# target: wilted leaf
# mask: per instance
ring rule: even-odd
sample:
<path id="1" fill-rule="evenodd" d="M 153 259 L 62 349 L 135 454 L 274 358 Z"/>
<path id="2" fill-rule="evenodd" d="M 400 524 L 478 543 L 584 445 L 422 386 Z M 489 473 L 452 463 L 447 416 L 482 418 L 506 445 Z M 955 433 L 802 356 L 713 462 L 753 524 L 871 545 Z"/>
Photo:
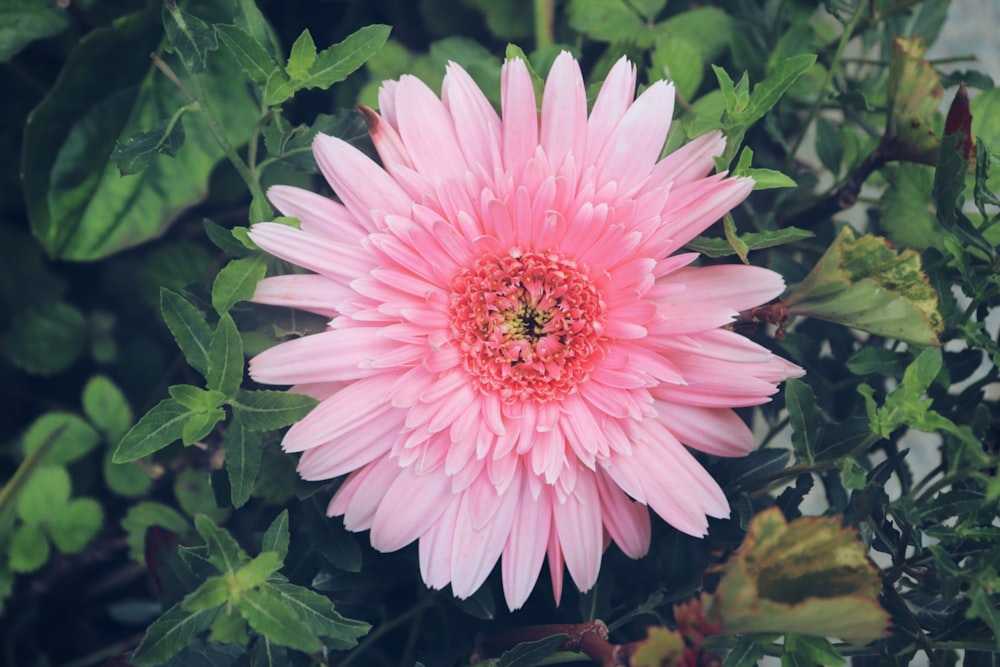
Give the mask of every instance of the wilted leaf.
<path id="1" fill-rule="evenodd" d="M 895 37 L 889 68 L 888 97 L 890 111 L 888 118 L 885 139 L 893 158 L 933 165 L 937 162 L 938 138 L 931 128 L 931 121 L 940 104 L 943 92 L 939 77 L 934 68 L 924 57 L 926 46 L 920 37 L 909 38 Z"/>
<path id="2" fill-rule="evenodd" d="M 845 226 L 838 237 L 806 278 L 798 285 L 783 303 L 792 314 L 805 315 L 923 346 L 939 345 L 938 336 L 943 329 L 943 322 L 938 310 L 938 297 L 921 268 L 921 255 L 909 249 L 897 254 L 883 238 L 867 235 L 856 239 L 849 226 Z"/>
<path id="3" fill-rule="evenodd" d="M 840 527 L 838 518 L 818 518 L 806 517 L 787 522 L 777 508 L 770 508 L 754 517 L 744 542 L 733 559 L 727 564 L 711 610 L 721 615 L 725 633 L 776 632 L 838 637 L 855 644 L 867 643 L 884 635 L 890 618 L 876 601 L 882 585 L 877 570 L 867 559 L 866 551 L 852 530 Z"/>

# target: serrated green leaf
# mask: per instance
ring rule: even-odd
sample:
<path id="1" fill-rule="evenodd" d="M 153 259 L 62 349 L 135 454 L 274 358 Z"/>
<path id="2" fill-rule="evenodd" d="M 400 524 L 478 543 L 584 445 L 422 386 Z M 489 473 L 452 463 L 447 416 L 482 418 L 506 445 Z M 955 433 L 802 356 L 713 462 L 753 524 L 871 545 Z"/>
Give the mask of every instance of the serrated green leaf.
<path id="1" fill-rule="evenodd" d="M 221 405 L 226 398 L 221 392 L 206 390 L 190 385 L 175 385 L 167 388 L 172 398 L 189 409 L 194 412 L 207 412 Z"/>
<path id="2" fill-rule="evenodd" d="M 25 523 L 31 525 L 42 525 L 47 521 L 53 511 L 57 511 L 67 503 L 70 497 L 72 488 L 69 474 L 65 467 L 54 465 L 46 465 L 37 468 L 21 489 L 16 500 L 16 506 L 17 516 Z"/>
<path id="3" fill-rule="evenodd" d="M 201 73 L 206 69 L 208 53 L 217 48 L 218 44 L 215 33 L 212 28 L 200 18 L 179 10 L 174 3 L 164 3 L 163 21 L 166 34 L 171 46 L 189 71 L 194 74 Z"/>
<path id="4" fill-rule="evenodd" d="M 232 56 L 242 71 L 250 81 L 259 86 L 264 86 L 271 74 L 278 69 L 278 65 L 262 44 L 255 39 L 251 34 L 242 28 L 235 25 L 214 24 L 214 28 L 225 47 Z"/>
<path id="5" fill-rule="evenodd" d="M 22 524 L 15 528 L 11 537 L 7 550 L 8 565 L 14 573 L 29 573 L 41 568 L 48 560 L 50 553 L 50 546 L 40 526 L 32 524 Z"/>
<path id="6" fill-rule="evenodd" d="M 119 441 L 128 430 L 133 422 L 132 410 L 121 390 L 108 377 L 101 375 L 95 375 L 88 382 L 84 389 L 82 397 L 83 410 L 92 423 L 113 443 Z"/>
<path id="7" fill-rule="evenodd" d="M 285 647 L 277 645 L 270 641 L 265 637 L 260 637 L 254 643 L 250 651 L 250 667 L 283 667 L 288 664 L 288 653 Z"/>
<path id="8" fill-rule="evenodd" d="M 816 56 L 812 54 L 801 54 L 781 60 L 764 80 L 754 86 L 745 114 L 741 119 L 742 123 L 749 124 L 762 117 L 775 106 L 781 97 L 801 75 L 805 73 L 816 62 Z"/>
<path id="9" fill-rule="evenodd" d="M 792 432 L 792 445 L 800 461 L 812 464 L 814 460 L 824 433 L 825 427 L 822 413 L 816 403 L 816 398 L 812 389 L 808 384 L 796 379 L 788 379 L 785 386 L 785 396 Z"/>
<path id="10" fill-rule="evenodd" d="M 285 70 L 290 79 L 294 82 L 305 80 L 317 59 L 317 49 L 309 30 L 305 29 L 293 43 Z"/>
<path id="11" fill-rule="evenodd" d="M 699 64 L 718 59 L 730 44 L 735 26 L 735 22 L 732 16 L 718 7 L 702 6 L 678 14 L 656 25 L 654 31 L 658 40 L 683 40 L 697 49 L 697 60 Z"/>
<path id="12" fill-rule="evenodd" d="M 901 377 L 908 363 L 907 356 L 889 349 L 872 347 L 863 347 L 849 357 L 845 363 L 846 367 L 855 375 L 878 374 L 887 377 Z"/>
<path id="13" fill-rule="evenodd" d="M 881 214 L 880 223 L 887 236 L 896 246 L 921 250 L 938 245 L 945 231 L 937 221 L 930 198 L 933 186 L 933 169 L 925 165 L 903 162 L 894 169 L 887 169 L 883 171 L 888 181 L 888 186 L 882 196 L 880 210 Z"/>
<path id="14" fill-rule="evenodd" d="M 631 41 L 644 34 L 648 43 L 652 42 L 653 36 L 637 13 L 623 0 L 571 0 L 567 9 L 570 26 L 575 30 L 599 41 L 610 42 Z"/>
<path id="15" fill-rule="evenodd" d="M 228 602 L 230 598 L 230 588 L 226 579 L 221 576 L 213 576 L 204 581 L 193 591 L 185 596 L 181 603 L 181 607 L 185 610 L 191 612 L 217 608 Z"/>
<path id="16" fill-rule="evenodd" d="M 100 440 L 98 433 L 86 422 L 74 414 L 65 412 L 48 412 L 39 417 L 29 427 L 22 438 L 24 454 L 30 454 L 38 449 L 52 437 L 55 441 L 50 443 L 44 459 L 44 464 L 57 465 L 69 463 L 83 457 L 97 445 Z"/>
<path id="17" fill-rule="evenodd" d="M 202 412 L 192 412 L 182 429 L 181 440 L 184 445 L 188 446 L 200 441 L 206 437 L 213 429 L 216 424 L 225 419 L 225 411 L 219 407 Z"/>
<path id="18" fill-rule="evenodd" d="M 275 430 L 292 424 L 302 419 L 317 405 L 318 401 L 312 397 L 291 392 L 268 390 L 241 390 L 230 403 L 235 415 L 248 430 L 255 431 Z"/>
<path id="19" fill-rule="evenodd" d="M 262 253 L 254 256 L 233 260 L 218 273 L 213 283 L 212 292 L 212 303 L 218 314 L 222 315 L 228 312 L 236 302 L 247 300 L 252 298 L 258 282 L 263 279 L 266 271 L 266 262 Z"/>
<path id="20" fill-rule="evenodd" d="M 195 518 L 195 527 L 206 543 L 208 560 L 223 573 L 232 575 L 249 560 L 238 544 L 227 531 L 218 527 L 208 516 L 198 514 Z"/>
<path id="21" fill-rule="evenodd" d="M 749 250 L 755 250 L 773 247 L 814 237 L 812 232 L 793 227 L 789 227 L 779 230 L 772 230 L 761 232 L 749 232 L 738 236 Z M 688 242 L 686 247 L 713 258 L 731 255 L 736 252 L 728 240 L 724 238 L 713 238 L 700 236 Z"/>
<path id="22" fill-rule="evenodd" d="M 1000 610 L 994 600 L 992 595 L 995 591 L 995 584 L 985 584 L 981 581 L 975 583 L 969 592 L 970 605 L 966 614 L 968 618 L 977 618 L 983 621 L 992 631 L 996 645 L 1000 650 Z"/>
<path id="23" fill-rule="evenodd" d="M 692 99 L 697 91 L 703 79 L 704 65 L 699 55 L 698 47 L 686 39 L 678 38 L 658 38 L 651 54 L 651 80 L 664 78 L 673 82 L 680 97 L 686 100 Z"/>
<path id="24" fill-rule="evenodd" d="M 260 471 L 265 439 L 258 433 L 252 432 L 245 427 L 242 417 L 236 416 L 227 429 L 223 442 L 225 454 L 225 464 L 230 484 L 231 502 L 235 508 L 242 507 L 250 497 Z"/>
<path id="25" fill-rule="evenodd" d="M 235 610 L 226 608 L 226 612 L 217 616 L 211 627 L 211 631 L 208 638 L 210 642 L 223 643 L 236 642 L 239 651 L 238 655 L 243 653 L 243 648 L 249 640 L 249 629 L 245 621 Z M 213 662 L 208 664 L 213 665 L 218 664 Z"/>
<path id="26" fill-rule="evenodd" d="M 281 513 L 274 519 L 263 536 L 261 547 L 261 551 L 275 551 L 283 561 L 287 554 L 288 550 L 290 537 L 289 530 L 289 517 L 287 509 L 283 509 Z"/>
<path id="27" fill-rule="evenodd" d="M 284 72 L 284 71 L 277 69 L 271 73 L 266 82 L 264 88 L 264 102 L 269 106 L 275 106 L 280 104 L 291 98 L 294 94 L 295 88 Z"/>
<path id="28" fill-rule="evenodd" d="M 10 362 L 22 370 L 38 375 L 50 375 L 64 371 L 75 362 L 83 350 L 87 337 L 86 319 L 79 309 L 68 303 L 59 301 L 30 308 L 13 319 L 9 328 L 0 341 L 0 349 Z"/>
<path id="29" fill-rule="evenodd" d="M 243 617 L 254 630 L 274 643 L 307 652 L 316 652 L 322 648 L 322 644 L 315 634 L 303 626 L 301 619 L 285 606 L 282 598 L 268 585 L 260 588 L 247 591 L 241 598 L 237 607 Z"/>
<path id="30" fill-rule="evenodd" d="M 745 636 L 738 641 L 736 645 L 727 655 L 722 667 L 755 667 L 764 655 L 760 645 L 753 637 Z"/>
<path id="31" fill-rule="evenodd" d="M 208 359 L 208 371 L 206 377 L 208 388 L 221 392 L 227 397 L 232 397 L 238 391 L 243 378 L 244 362 L 242 344 L 239 332 L 231 316 L 227 313 L 221 317 L 211 341 Z"/>
<path id="32" fill-rule="evenodd" d="M 94 538 L 103 523 L 104 515 L 101 506 L 96 500 L 89 498 L 77 498 L 54 510 L 48 520 L 49 532 L 54 545 L 63 553 L 69 554 L 81 551 L 90 540 Z"/>
<path id="33" fill-rule="evenodd" d="M 328 88 L 333 84 L 343 80 L 349 75 L 362 66 L 372 55 L 379 50 L 388 38 L 391 28 L 385 25 L 371 25 L 360 29 L 340 42 L 320 52 L 309 72 L 309 77 L 296 84 L 299 88 Z"/>
<path id="34" fill-rule="evenodd" d="M 129 430 L 119 443 L 113 456 L 113 462 L 118 463 L 132 461 L 160 450 L 181 439 L 184 427 L 192 414 L 190 410 L 173 399 L 165 399 L 156 405 Z"/>
<path id="35" fill-rule="evenodd" d="M 224 227 L 205 217 L 203 223 L 206 234 L 214 245 L 228 254 L 237 257 L 244 257 L 248 254 L 247 249 L 240 241 L 236 239 L 231 230 Z"/>
<path id="36" fill-rule="evenodd" d="M 205 320 L 204 315 L 183 296 L 164 287 L 160 291 L 160 305 L 163 318 L 189 365 L 206 377 L 208 370 L 208 349 L 212 339 L 212 331 Z"/>
<path id="37" fill-rule="evenodd" d="M 723 220 L 723 226 L 725 237 L 733 250 L 744 264 L 748 263 L 747 257 L 749 250 L 748 244 L 737 234 L 734 221 L 732 215 L 727 213 Z"/>
<path id="38" fill-rule="evenodd" d="M 123 140 L 117 141 L 111 155 L 111 159 L 117 166 L 122 176 L 138 174 L 152 164 L 158 155 L 163 154 L 174 158 L 186 140 L 181 117 L 187 108 L 182 108 L 171 117 L 155 124 L 151 129 L 133 134 Z"/>
<path id="39" fill-rule="evenodd" d="M 256 556 L 252 560 L 237 571 L 235 578 L 240 590 L 252 589 L 264 583 L 269 577 L 280 569 L 283 565 L 281 557 L 274 551 L 265 551 Z"/>
<path id="40" fill-rule="evenodd" d="M 149 626 L 144 637 L 131 656 L 131 662 L 137 667 L 154 667 L 165 662 L 183 649 L 203 631 L 210 626 L 219 612 L 218 608 L 201 610 L 190 612 L 182 608 L 180 602 L 169 609 Z"/>
<path id="41" fill-rule="evenodd" d="M 323 643 L 336 650 L 348 650 L 357 644 L 356 640 L 369 632 L 371 627 L 368 623 L 345 618 L 334 610 L 332 603 L 325 597 L 306 588 L 289 583 L 274 583 L 266 585 L 267 589 L 314 634 L 332 640 Z"/>
<path id="42" fill-rule="evenodd" d="M 797 183 L 789 176 L 779 171 L 765 168 L 750 168 L 746 175 L 754 179 L 754 191 L 781 188 L 792 188 L 797 187 Z"/>

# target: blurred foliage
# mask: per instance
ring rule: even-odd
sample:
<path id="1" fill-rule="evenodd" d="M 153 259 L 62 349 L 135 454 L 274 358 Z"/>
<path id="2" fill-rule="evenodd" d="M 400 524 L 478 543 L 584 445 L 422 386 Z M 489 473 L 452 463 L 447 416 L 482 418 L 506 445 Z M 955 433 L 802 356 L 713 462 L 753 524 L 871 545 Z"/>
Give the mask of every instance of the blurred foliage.
<path id="1" fill-rule="evenodd" d="M 935 665 L 993 665 L 1000 656 L 997 385 L 1000 354 L 994 310 L 1000 299 L 1000 176 L 990 167 L 1000 142 L 1000 92 L 981 71 L 950 72 L 925 57 L 947 16 L 949 0 L 548 0 L 376 1 L 240 0 L 39 2 L 12 0 L 0 7 L 0 150 L 12 157 L 0 166 L 0 660 L 8 665 L 452 665 L 535 665 L 581 661 L 617 646 L 636 666 L 721 658 L 731 667 L 778 655 L 783 664 L 907 664 L 917 656 Z M 739 211 L 690 245 L 709 261 L 729 255 L 779 271 L 794 288 L 789 299 L 744 314 L 735 326 L 808 370 L 772 403 L 744 414 L 760 435 L 761 447 L 743 460 L 702 459 L 730 497 L 733 513 L 698 541 L 655 521 L 651 554 L 634 564 L 612 547 L 596 587 L 553 606 L 544 580 L 522 611 L 507 613 L 493 578 L 468 601 L 426 589 L 419 579 L 415 548 L 381 555 L 324 513 L 334 484 L 304 483 L 279 447 L 280 432 L 315 405 L 310 397 L 258 389 L 244 377 L 245 358 L 284 338 L 320 330 L 322 318 L 246 304 L 259 278 L 280 268 L 248 242 L 246 223 L 274 217 L 263 193 L 272 182 L 323 187 L 308 145 L 320 130 L 373 152 L 355 104 L 377 106 L 379 82 L 410 72 L 439 87 L 448 60 L 460 62 L 495 103 L 503 57 L 524 53 L 539 77 L 562 48 L 580 56 L 589 82 L 596 84 L 623 53 L 638 64 L 640 83 L 673 79 L 679 100 L 666 151 L 713 127 L 730 140 L 718 168 L 756 177 L 759 188 Z M 536 629 L 489 655 L 472 646 L 477 632 L 499 636 L 521 625 Z"/>

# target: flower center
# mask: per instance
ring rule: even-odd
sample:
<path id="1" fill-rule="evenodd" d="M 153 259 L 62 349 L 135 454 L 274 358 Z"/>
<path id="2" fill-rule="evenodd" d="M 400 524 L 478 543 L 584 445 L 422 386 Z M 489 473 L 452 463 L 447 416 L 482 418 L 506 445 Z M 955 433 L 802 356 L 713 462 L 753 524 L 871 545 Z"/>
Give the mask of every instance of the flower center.
<path id="1" fill-rule="evenodd" d="M 606 317 L 606 309 L 600 294 L 588 276 L 576 263 L 549 252 L 522 251 L 514 247 L 505 256 L 486 255 L 452 279 L 452 331 L 454 339 L 464 354 L 464 367 L 478 382 L 483 390 L 498 393 L 505 401 L 526 400 L 545 402 L 561 398 L 572 392 L 578 384 L 587 378 L 595 362 Z"/>

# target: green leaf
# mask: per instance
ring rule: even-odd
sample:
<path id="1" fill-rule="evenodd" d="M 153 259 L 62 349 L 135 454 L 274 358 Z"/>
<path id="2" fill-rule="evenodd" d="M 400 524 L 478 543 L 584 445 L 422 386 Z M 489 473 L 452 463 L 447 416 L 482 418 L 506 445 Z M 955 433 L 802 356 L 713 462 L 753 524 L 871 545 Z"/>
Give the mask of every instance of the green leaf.
<path id="1" fill-rule="evenodd" d="M 212 339 L 212 330 L 206 322 L 203 314 L 183 296 L 166 288 L 160 288 L 160 301 L 161 313 L 178 346 L 189 364 L 205 377 L 208 371 L 208 349 Z"/>
<path id="2" fill-rule="evenodd" d="M 211 609 L 220 607 L 230 601 L 230 589 L 227 579 L 222 576 L 214 576 L 205 580 L 193 591 L 185 596 L 181 603 L 181 607 L 185 610 L 191 612 Z"/>
<path id="3" fill-rule="evenodd" d="M 792 188 L 797 187 L 797 183 L 789 176 L 779 171 L 765 168 L 750 168 L 746 175 L 754 179 L 754 191 L 781 188 Z"/>
<path id="4" fill-rule="evenodd" d="M 723 226 L 725 237 L 729 244 L 740 259 L 745 264 L 749 263 L 747 257 L 749 250 L 749 245 L 736 233 L 735 223 L 731 214 L 727 213 L 724 217 L 723 222 Z"/>
<path id="5" fill-rule="evenodd" d="M 889 111 L 885 136 L 889 139 L 894 159 L 919 162 L 932 165 L 937 161 L 939 142 L 937 135 L 931 128 L 943 94 L 940 78 L 935 69 L 924 57 L 926 50 L 925 42 L 919 35 L 909 38 L 898 36 L 893 41 L 887 90 Z"/>
<path id="6" fill-rule="evenodd" d="M 169 393 L 173 399 L 190 410 L 197 413 L 203 412 L 207 412 L 221 405 L 226 398 L 221 392 L 205 390 L 191 385 L 175 385 L 168 388 Z"/>
<path id="7" fill-rule="evenodd" d="M 323 643 L 336 650 L 346 650 L 355 646 L 358 638 L 368 633 L 372 627 L 367 623 L 345 618 L 335 611 L 329 599 L 306 588 L 289 583 L 274 583 L 265 585 L 271 593 L 280 599 L 285 607 L 293 614 L 315 635 L 333 640 Z"/>
<path id="8" fill-rule="evenodd" d="M 210 344 L 208 360 L 207 384 L 209 388 L 221 392 L 227 397 L 234 396 L 242 383 L 244 364 L 242 341 L 232 317 L 227 313 L 221 317 Z"/>
<path id="9" fill-rule="evenodd" d="M 169 609 L 149 626 L 144 637 L 131 656 L 131 662 L 137 667 L 152 667 L 162 664 L 179 652 L 195 639 L 199 633 L 207 629 L 212 623 L 219 612 L 218 608 L 201 610 L 190 612 L 182 608 L 180 602 Z"/>
<path id="10" fill-rule="evenodd" d="M 775 106 L 781 97 L 802 74 L 812 67 L 816 60 L 816 56 L 812 54 L 801 54 L 781 60 L 764 80 L 754 86 L 746 112 L 741 121 L 748 125 L 762 117 Z"/>
<path id="11" fill-rule="evenodd" d="M 0 341 L 0 348 L 8 359 L 18 368 L 36 375 L 52 375 L 63 371 L 73 364 L 83 350 L 87 335 L 86 321 L 82 313 L 73 305 L 59 301 L 32 308 L 13 319 L 9 329 Z"/>
<path id="12" fill-rule="evenodd" d="M 647 639 L 637 642 L 638 646 L 629 659 L 629 667 L 660 667 L 667 665 L 683 664 L 685 652 L 685 640 L 679 631 L 666 628 L 654 626 L 647 628 Z"/>
<path id="13" fill-rule="evenodd" d="M 153 482 L 151 475 L 143 466 L 136 462 L 131 462 L 119 464 L 113 462 L 113 451 L 108 449 L 103 459 L 102 470 L 105 482 L 110 490 L 114 493 L 122 496 L 133 497 L 144 495 L 149 489 Z"/>
<path id="14" fill-rule="evenodd" d="M 962 139 L 960 135 L 948 135 L 941 140 L 938 161 L 934 174 L 933 194 L 937 205 L 937 218 L 949 228 L 956 223 L 963 203 L 963 196 L 965 189 L 965 177 L 968 167 L 968 162 L 964 159 L 958 148 L 958 144 Z"/>
<path id="15" fill-rule="evenodd" d="M 675 84 L 678 95 L 685 100 L 693 99 L 703 79 L 704 65 L 701 59 L 697 45 L 684 38 L 659 38 L 651 55 L 651 80 L 666 78 Z"/>
<path id="16" fill-rule="evenodd" d="M 815 149 L 822 165 L 836 177 L 840 174 L 844 153 L 844 142 L 842 134 L 832 123 L 822 116 L 817 116 L 816 121 L 816 128 Z"/>
<path id="17" fill-rule="evenodd" d="M 719 58 L 731 42 L 735 24 L 733 17 L 719 7 L 703 6 L 676 15 L 656 25 L 655 32 L 658 41 L 684 41 L 697 49 L 697 60 L 699 65 Z"/>
<path id="18" fill-rule="evenodd" d="M 31 525 L 42 525 L 48 520 L 52 512 L 62 508 L 68 501 L 71 494 L 71 482 L 69 474 L 64 466 L 49 466 L 38 467 L 20 490 L 16 500 L 16 508 L 18 517 L 25 523 Z"/>
<path id="19" fill-rule="evenodd" d="M 996 588 L 996 582 L 985 584 L 981 581 L 977 581 L 969 591 L 969 597 L 971 604 L 966 612 L 967 618 L 977 618 L 983 621 L 992 631 L 998 649 L 1000 649 L 1000 610 L 993 598 Z"/>
<path id="20" fill-rule="evenodd" d="M 133 422 L 132 410 L 120 389 L 108 377 L 101 375 L 95 375 L 88 382 L 84 389 L 82 398 L 83 410 L 92 423 L 113 443 L 119 441 L 128 430 Z"/>
<path id="21" fill-rule="evenodd" d="M 795 654 L 806 665 L 825 665 L 831 667 L 839 666 L 845 662 L 845 658 L 839 654 L 829 641 L 822 637 L 790 633 L 785 637 L 783 660 L 786 654 Z"/>
<path id="22" fill-rule="evenodd" d="M 52 257 L 81 261 L 94 260 L 158 236 L 187 208 L 203 199 L 207 192 L 211 171 L 225 155 L 198 112 L 185 119 L 186 141 L 173 160 L 155 160 L 143 173 L 123 178 L 109 158 L 117 141 L 153 127 L 172 111 L 191 103 L 189 99 L 149 61 L 148 54 L 162 34 L 155 2 L 147 11 L 122 17 L 111 27 L 94 29 L 81 39 L 46 98 L 29 116 L 24 133 L 22 179 L 33 232 Z M 213 111 L 229 142 L 236 147 L 245 144 L 256 121 L 257 106 L 229 54 L 219 53 L 203 74 L 206 103 Z"/>
<path id="23" fill-rule="evenodd" d="M 287 555 L 289 544 L 289 517 L 287 507 L 274 519 L 263 536 L 261 547 L 261 551 L 275 551 L 283 561 Z"/>
<path id="24" fill-rule="evenodd" d="M 943 329 L 943 321 L 938 309 L 938 296 L 921 267 L 921 256 L 911 249 L 898 253 L 882 238 L 868 235 L 856 239 L 849 226 L 844 226 L 838 237 L 809 274 L 783 302 L 790 312 L 837 323 L 921 346 L 939 345 L 938 336 Z"/>
<path id="25" fill-rule="evenodd" d="M 653 36 L 638 15 L 624 0 L 571 0 L 568 9 L 569 24 L 572 28 L 598 41 L 609 42 L 632 41 L 645 33 L 647 41 L 652 42 Z"/>
<path id="26" fill-rule="evenodd" d="M 722 667 L 755 667 L 763 657 L 764 655 L 760 645 L 753 637 L 743 636 L 729 653 L 726 657 Z"/>
<path id="27" fill-rule="evenodd" d="M 391 28 L 386 25 L 369 25 L 357 31 L 339 43 L 320 52 L 309 72 L 309 76 L 296 85 L 302 88 L 328 88 L 333 84 L 343 80 L 360 67 L 379 50 L 388 38 Z"/>
<path id="28" fill-rule="evenodd" d="M 238 655 L 243 653 L 242 649 L 249 641 L 249 629 L 246 623 L 238 613 L 233 608 L 227 608 L 226 612 L 217 616 L 211 627 L 211 631 L 208 638 L 210 642 L 225 644 L 229 643 L 237 645 Z M 218 663 L 208 663 L 213 665 Z"/>
<path id="29" fill-rule="evenodd" d="M 283 667 L 289 663 L 287 649 L 284 647 L 276 645 L 264 637 L 260 637 L 253 644 L 250 651 L 250 667 Z"/>
<path id="30" fill-rule="evenodd" d="M 77 498 L 70 501 L 65 505 L 54 510 L 48 521 L 50 536 L 55 546 L 62 552 L 68 554 L 81 551 L 91 539 L 95 537 L 103 522 L 104 516 L 101 506 L 96 500 L 89 498 Z"/>
<path id="31" fill-rule="evenodd" d="M 129 430 L 118 445 L 113 456 L 113 462 L 118 463 L 132 461 L 160 450 L 181 439 L 184 427 L 191 416 L 191 411 L 173 399 L 165 399 L 156 405 Z"/>
<path id="32" fill-rule="evenodd" d="M 214 245 L 228 254 L 237 257 L 244 257 L 248 254 L 247 249 L 234 235 L 232 230 L 222 226 L 205 217 L 203 223 L 206 234 Z"/>
<path id="33" fill-rule="evenodd" d="M 302 619 L 286 607 L 283 599 L 272 586 L 266 585 L 260 588 L 246 591 L 240 600 L 237 607 L 241 615 L 254 630 L 274 643 L 307 652 L 316 652 L 322 648 L 322 644 L 313 632 L 303 626 Z"/>
<path id="34" fill-rule="evenodd" d="M 294 96 L 295 88 L 284 72 L 277 69 L 271 73 L 266 82 L 264 88 L 264 98 L 265 104 L 272 106 L 279 105 Z"/>
<path id="35" fill-rule="evenodd" d="M 815 394 L 809 385 L 797 379 L 791 379 L 786 382 L 785 391 L 786 404 L 792 429 L 792 444 L 799 460 L 810 464 L 814 462 L 825 428 L 822 412 L 817 405 Z"/>
<path id="36" fill-rule="evenodd" d="M 11 3 L 0 10 L 0 62 L 8 62 L 29 44 L 35 41 L 56 35 L 68 27 L 67 13 L 63 7 L 54 4 L 25 1 L 20 3 Z"/>
<path id="37" fill-rule="evenodd" d="M 52 465 L 67 464 L 84 456 L 96 446 L 100 440 L 99 434 L 86 422 L 72 413 L 60 412 L 47 412 L 34 421 L 23 436 L 23 448 L 26 455 L 35 451 L 50 438 L 54 437 L 55 441 L 50 444 L 48 453 L 44 458 L 44 463 Z"/>
<path id="38" fill-rule="evenodd" d="M 305 80 L 317 59 L 317 49 L 309 30 L 305 29 L 293 43 L 285 71 L 293 82 Z"/>
<path id="39" fill-rule="evenodd" d="M 863 347 L 849 357 L 845 363 L 846 367 L 855 375 L 879 374 L 886 377 L 901 377 L 907 365 L 907 360 L 905 355 L 885 348 Z"/>
<path id="40" fill-rule="evenodd" d="M 880 223 L 887 236 L 896 246 L 921 250 L 938 245 L 944 232 L 943 227 L 937 221 L 930 199 L 933 183 L 933 171 L 929 166 L 908 162 L 902 162 L 894 169 L 882 170 L 889 184 L 882 196 L 880 210 Z"/>
<path id="41" fill-rule="evenodd" d="M 248 430 L 255 431 L 275 430 L 290 425 L 304 418 L 318 403 L 316 399 L 307 395 L 284 391 L 264 390 L 251 391 L 240 390 L 230 404 L 235 415 Z"/>
<path id="42" fill-rule="evenodd" d="M 789 227 L 784 229 L 759 232 L 750 232 L 738 235 L 743 244 L 750 250 L 755 250 L 773 247 L 813 237 L 813 232 L 793 227 Z M 731 255 L 737 253 L 727 239 L 700 236 L 688 242 L 686 247 L 713 258 Z"/>
<path id="43" fill-rule="evenodd" d="M 258 282 L 263 279 L 266 271 L 266 262 L 263 253 L 249 257 L 233 260 L 218 273 L 214 281 L 212 289 L 212 304 L 219 315 L 223 315 L 229 311 L 236 302 L 252 299 Z"/>
<path id="44" fill-rule="evenodd" d="M 200 441 L 206 437 L 213 429 L 216 424 L 225 419 L 225 413 L 223 409 L 219 408 L 215 408 L 204 412 L 193 412 L 183 427 L 181 436 L 181 440 L 184 445 L 188 446 Z"/>
<path id="45" fill-rule="evenodd" d="M 145 533 L 150 526 L 159 526 L 175 533 L 183 533 L 189 529 L 189 524 L 182 515 L 172 508 L 157 502 L 146 501 L 138 503 L 129 509 L 122 521 L 122 527 L 127 534 L 127 542 L 129 546 L 129 556 L 134 560 L 142 563 L 144 556 Z"/>
<path id="46" fill-rule="evenodd" d="M 50 546 L 40 526 L 32 524 L 22 524 L 14 529 L 7 551 L 8 563 L 11 570 L 16 573 L 29 573 L 41 568 L 48 560 L 50 553 Z"/>
<path id="47" fill-rule="evenodd" d="M 215 50 L 218 46 L 216 35 L 211 26 L 199 18 L 179 10 L 174 2 L 165 2 L 162 18 L 167 36 L 171 46 L 178 55 L 186 68 L 194 75 L 206 70 L 208 52 Z"/>
<path id="48" fill-rule="evenodd" d="M 215 24 L 214 28 L 223 45 L 232 56 L 241 70 L 251 82 L 259 86 L 264 86 L 271 74 L 277 71 L 278 65 L 262 44 L 258 41 L 247 31 L 235 25 Z"/>
<path id="49" fill-rule="evenodd" d="M 197 515 L 195 519 L 195 527 L 206 543 L 208 560 L 223 573 L 233 574 L 249 560 L 238 544 L 227 531 L 218 527 L 211 519 L 204 515 Z"/>
<path id="50" fill-rule="evenodd" d="M 260 434 L 249 431 L 244 425 L 241 417 L 236 416 L 229 425 L 223 441 L 223 446 L 225 453 L 225 464 L 230 484 L 231 502 L 235 508 L 242 507 L 248 500 L 254 488 L 260 469 L 265 442 Z"/>
<path id="51" fill-rule="evenodd" d="M 235 578 L 240 590 L 248 590 L 261 585 L 270 577 L 282 567 L 282 559 L 276 552 L 266 551 L 259 554 L 248 563 L 236 572 Z"/>
<path id="52" fill-rule="evenodd" d="M 342 523 L 330 521 L 326 516 L 323 508 L 313 504 L 311 508 L 302 514 L 302 526 L 306 533 L 310 535 L 310 541 L 313 548 L 335 567 L 348 572 L 360 572 L 362 563 L 362 553 L 353 535 L 344 528 Z"/>
<path id="53" fill-rule="evenodd" d="M 136 133 L 123 141 L 117 141 L 110 159 L 117 165 L 121 176 L 137 174 L 145 169 L 162 153 L 174 158 L 186 139 L 181 118 L 187 108 L 182 108 L 169 119 L 158 122 L 151 130 Z"/>

